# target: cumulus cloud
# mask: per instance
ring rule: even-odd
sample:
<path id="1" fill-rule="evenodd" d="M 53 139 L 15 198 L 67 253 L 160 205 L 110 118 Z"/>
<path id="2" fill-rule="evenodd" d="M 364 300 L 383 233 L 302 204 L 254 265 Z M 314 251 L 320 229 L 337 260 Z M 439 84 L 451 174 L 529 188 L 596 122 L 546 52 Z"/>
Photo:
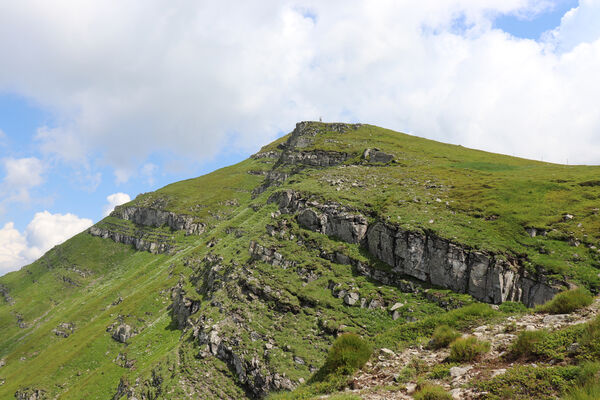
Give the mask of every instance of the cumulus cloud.
<path id="1" fill-rule="evenodd" d="M 26 0 L 4 4 L 0 19 L 0 48 L 3 58 L 0 87 L 27 96 L 57 112 L 57 126 L 41 128 L 37 136 L 44 151 L 74 162 L 96 156 L 113 167 L 119 181 L 127 181 L 155 152 L 199 160 L 212 157 L 226 147 L 251 151 L 291 128 L 297 120 L 319 118 L 373 123 L 418 135 L 484 149 L 560 162 L 600 163 L 600 116 L 596 104 L 600 83 L 597 77 L 600 61 L 598 0 L 581 0 L 581 5 L 564 16 L 561 27 L 541 42 L 519 39 L 493 28 L 493 19 L 500 14 L 533 15 L 552 6 L 548 0 L 426 0 L 418 2 L 406 0 L 331 0 L 269 0 L 256 3 L 240 1 L 198 2 L 145 0 L 89 2 Z"/>
<path id="2" fill-rule="evenodd" d="M 0 275 L 19 268 L 34 261 L 54 246 L 61 243 L 92 225 L 92 221 L 69 213 L 65 214 L 53 214 L 47 211 L 36 213 L 33 219 L 27 226 L 24 232 L 19 232 L 12 222 L 6 223 L 0 231 Z"/>
<path id="3" fill-rule="evenodd" d="M 43 183 L 44 180 L 42 175 L 45 170 L 42 161 L 34 157 L 16 159 L 14 158 L 6 158 L 2 160 L 2 164 L 5 170 L 5 175 L 0 185 L 0 193 L 4 198 L 2 202 L 4 204 L 15 201 L 26 202 L 30 201 L 30 189 Z"/>
<path id="4" fill-rule="evenodd" d="M 109 215 L 113 211 L 116 206 L 129 202 L 131 199 L 129 195 L 124 193 L 118 192 L 120 193 L 115 193 L 110 195 L 106 198 L 108 203 L 104 206 L 103 211 L 103 216 L 105 217 Z"/>

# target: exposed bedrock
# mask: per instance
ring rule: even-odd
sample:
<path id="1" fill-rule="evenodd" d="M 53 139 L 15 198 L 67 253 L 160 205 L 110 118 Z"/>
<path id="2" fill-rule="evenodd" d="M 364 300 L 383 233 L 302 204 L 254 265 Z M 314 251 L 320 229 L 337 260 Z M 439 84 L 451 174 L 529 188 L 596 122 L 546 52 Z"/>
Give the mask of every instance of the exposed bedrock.
<path id="1" fill-rule="evenodd" d="M 270 392 L 284 390 L 293 390 L 295 386 L 290 379 L 280 374 L 269 371 L 261 358 L 255 356 L 248 359 L 241 353 L 237 353 L 235 349 L 229 343 L 229 339 L 221 337 L 217 326 L 213 326 L 209 331 L 204 331 L 199 334 L 198 340 L 201 345 L 206 345 L 206 349 L 212 354 L 228 364 L 235 373 L 240 383 L 251 392 L 254 397 L 259 398 L 264 398 Z"/>
<path id="2" fill-rule="evenodd" d="M 166 242 L 156 242 L 145 239 L 141 236 L 132 236 L 121 233 L 120 232 L 94 226 L 89 228 L 89 232 L 92 236 L 96 236 L 105 239 L 109 238 L 116 242 L 134 246 L 137 251 L 147 251 L 154 254 L 169 252 L 175 248 L 174 246 Z"/>
<path id="3" fill-rule="evenodd" d="M 497 304 L 507 301 L 520 301 L 530 307 L 548 301 L 566 286 L 565 282 L 552 281 L 542 274 L 531 274 L 516 260 L 499 255 L 470 249 L 440 237 L 431 232 L 407 231 L 397 226 L 379 221 L 369 224 L 364 216 L 356 211 L 335 203 L 322 204 L 305 199 L 299 193 L 289 190 L 274 193 L 269 199 L 268 203 L 277 203 L 283 213 L 297 213 L 298 223 L 303 227 L 347 242 L 360 244 L 375 257 L 392 267 L 392 272 L 396 277 L 407 276 L 441 287 L 468 294 L 481 301 Z M 367 273 L 363 267 L 361 273 L 375 277 L 379 274 Z"/>
<path id="4" fill-rule="evenodd" d="M 195 217 L 156 209 L 130 206 L 126 207 L 122 206 L 117 206 L 111 214 L 111 216 L 130 221 L 136 224 L 145 226 L 160 227 L 166 225 L 175 230 L 181 230 L 186 232 L 186 234 L 202 234 L 205 229 L 205 225 L 196 221 Z"/>

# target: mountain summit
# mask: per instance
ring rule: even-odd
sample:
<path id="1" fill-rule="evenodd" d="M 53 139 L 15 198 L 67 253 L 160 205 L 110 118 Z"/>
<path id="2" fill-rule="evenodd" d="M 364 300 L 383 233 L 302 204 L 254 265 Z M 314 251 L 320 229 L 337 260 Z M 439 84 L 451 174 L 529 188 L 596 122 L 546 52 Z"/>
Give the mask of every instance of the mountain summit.
<path id="1" fill-rule="evenodd" d="M 558 165 L 500 155 L 432 141 L 365 124 L 299 122 L 290 134 L 268 145 L 243 162 L 197 178 L 174 183 L 151 193 L 141 194 L 86 231 L 56 247 L 32 264 L 0 278 L 0 397 L 23 399 L 210 399 L 262 398 L 273 392 L 299 390 L 318 381 L 332 343 L 343 333 L 354 333 L 372 347 L 393 352 L 430 337 L 434 327 L 444 322 L 462 330 L 494 320 L 528 314 L 528 309 L 551 301 L 559 292 L 581 288 L 597 293 L 600 288 L 599 167 Z M 576 384 L 574 375 L 564 383 Z"/>

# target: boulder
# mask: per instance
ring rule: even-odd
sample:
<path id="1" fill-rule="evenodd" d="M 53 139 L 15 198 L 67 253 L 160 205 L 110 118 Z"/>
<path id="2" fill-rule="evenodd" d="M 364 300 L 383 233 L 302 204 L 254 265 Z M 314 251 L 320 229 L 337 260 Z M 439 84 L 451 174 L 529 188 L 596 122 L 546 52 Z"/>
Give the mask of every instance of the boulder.
<path id="1" fill-rule="evenodd" d="M 359 294 L 355 292 L 349 292 L 351 293 L 347 293 L 344 297 L 344 303 L 347 305 L 351 305 L 349 306 L 356 304 L 359 300 Z"/>
<path id="2" fill-rule="evenodd" d="M 126 324 L 120 324 L 114 330 L 112 334 L 112 338 L 117 341 L 122 343 L 126 343 L 128 339 L 132 337 L 134 335 L 133 328 L 130 326 Z"/>

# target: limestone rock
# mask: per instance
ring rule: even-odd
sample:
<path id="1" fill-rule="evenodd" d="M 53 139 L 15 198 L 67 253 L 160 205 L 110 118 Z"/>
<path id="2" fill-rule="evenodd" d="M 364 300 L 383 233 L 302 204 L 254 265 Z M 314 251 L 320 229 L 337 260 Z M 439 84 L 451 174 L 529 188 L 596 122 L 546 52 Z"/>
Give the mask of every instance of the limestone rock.
<path id="1" fill-rule="evenodd" d="M 359 294 L 355 292 L 349 292 L 351 293 L 347 293 L 344 297 L 344 303 L 351 306 L 355 304 L 359 301 Z"/>
<path id="2" fill-rule="evenodd" d="M 134 334 L 133 328 L 130 326 L 126 324 L 120 324 L 113 330 L 112 337 L 115 340 L 122 343 L 126 343 L 128 339 L 130 339 Z"/>
<path id="3" fill-rule="evenodd" d="M 74 324 L 70 323 L 61 323 L 54 329 L 52 331 L 55 335 L 60 337 L 67 338 L 74 332 L 75 328 Z"/>

